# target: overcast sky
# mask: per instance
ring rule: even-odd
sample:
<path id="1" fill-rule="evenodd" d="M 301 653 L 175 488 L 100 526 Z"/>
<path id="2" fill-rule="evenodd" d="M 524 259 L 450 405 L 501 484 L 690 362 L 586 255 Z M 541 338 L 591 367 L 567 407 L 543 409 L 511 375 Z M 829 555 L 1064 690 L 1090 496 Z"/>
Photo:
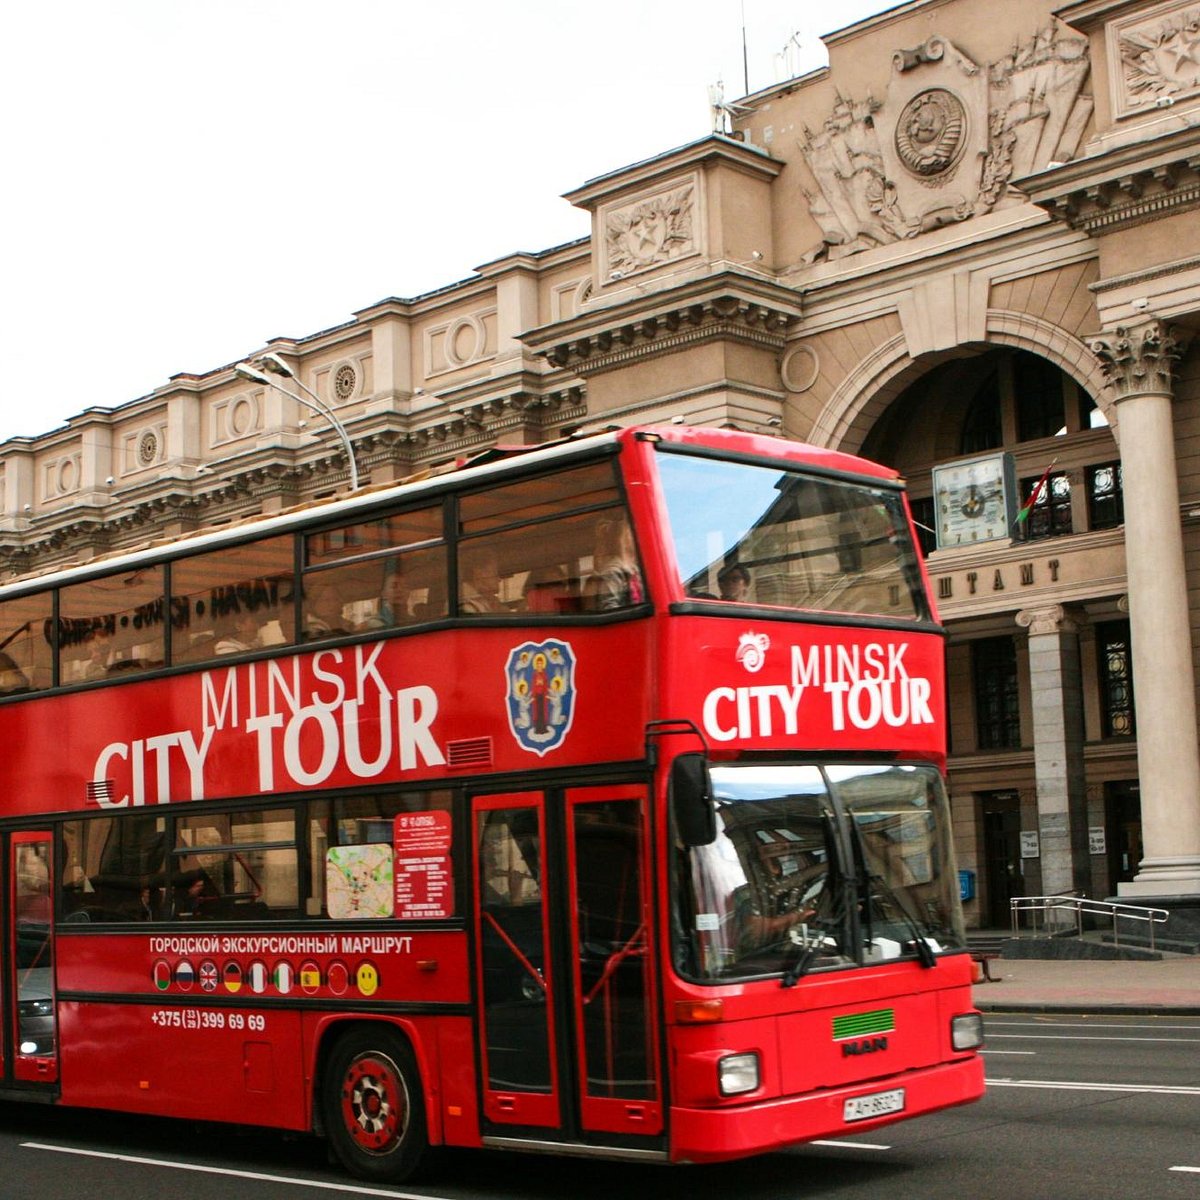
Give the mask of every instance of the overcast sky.
<path id="1" fill-rule="evenodd" d="M 180 372 L 206 372 L 250 354 L 274 336 L 301 337 L 334 325 L 385 296 L 414 296 L 469 276 L 475 267 L 516 250 L 542 250 L 588 234 L 587 217 L 560 197 L 586 180 L 706 135 L 710 127 L 706 89 L 720 78 L 728 99 L 743 94 L 742 14 L 744 10 L 750 91 L 827 62 L 819 36 L 892 6 L 894 0 L 270 0 L 33 0 L 6 5 L 0 24 L 0 135 L 6 176 L 0 262 L 0 439 L 47 432 L 88 407 L 116 407 L 146 394 Z"/>

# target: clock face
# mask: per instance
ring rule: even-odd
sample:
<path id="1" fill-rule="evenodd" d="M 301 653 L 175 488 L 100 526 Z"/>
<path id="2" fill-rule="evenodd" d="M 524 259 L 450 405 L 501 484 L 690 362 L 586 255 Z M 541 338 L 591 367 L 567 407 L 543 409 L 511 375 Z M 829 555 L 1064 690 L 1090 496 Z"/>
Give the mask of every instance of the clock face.
<path id="1" fill-rule="evenodd" d="M 936 467 L 933 472 L 934 494 L 936 508 L 938 549 L 942 549 L 1010 536 L 1012 488 L 1010 482 L 1011 471 L 1002 453 L 981 458 Z"/>

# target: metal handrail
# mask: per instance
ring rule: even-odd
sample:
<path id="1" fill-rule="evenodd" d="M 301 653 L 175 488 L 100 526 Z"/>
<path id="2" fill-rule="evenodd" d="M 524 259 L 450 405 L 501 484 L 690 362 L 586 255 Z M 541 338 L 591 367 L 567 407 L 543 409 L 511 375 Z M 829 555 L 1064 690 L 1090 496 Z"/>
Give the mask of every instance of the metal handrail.
<path id="1" fill-rule="evenodd" d="M 1034 896 L 1010 898 L 1010 908 L 1014 938 L 1020 936 L 1020 912 L 1027 911 L 1032 912 L 1031 932 L 1037 934 L 1037 912 L 1043 913 L 1043 928 L 1047 925 L 1046 916 L 1053 909 L 1066 909 L 1075 912 L 1077 937 L 1083 935 L 1083 913 L 1111 915 L 1114 945 L 1119 945 L 1118 919 L 1144 921 L 1148 924 L 1150 950 L 1154 949 L 1154 924 L 1167 922 L 1169 910 L 1109 901 L 1095 900 L 1073 895 Z"/>

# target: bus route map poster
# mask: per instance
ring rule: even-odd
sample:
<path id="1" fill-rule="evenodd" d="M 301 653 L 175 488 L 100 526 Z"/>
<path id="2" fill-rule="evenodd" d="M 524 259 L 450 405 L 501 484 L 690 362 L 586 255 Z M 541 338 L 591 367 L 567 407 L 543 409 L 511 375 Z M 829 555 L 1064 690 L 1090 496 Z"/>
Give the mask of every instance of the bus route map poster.
<path id="1" fill-rule="evenodd" d="M 328 850 L 326 858 L 326 890 L 328 914 L 331 919 L 356 919 L 385 918 L 393 916 L 393 848 L 385 843 L 368 843 L 333 847 Z"/>
<path id="2" fill-rule="evenodd" d="M 433 811 L 400 814 L 394 820 L 394 916 L 403 919 L 429 919 L 446 918 L 453 915 L 453 886 L 451 866 L 451 816 L 448 811 Z"/>

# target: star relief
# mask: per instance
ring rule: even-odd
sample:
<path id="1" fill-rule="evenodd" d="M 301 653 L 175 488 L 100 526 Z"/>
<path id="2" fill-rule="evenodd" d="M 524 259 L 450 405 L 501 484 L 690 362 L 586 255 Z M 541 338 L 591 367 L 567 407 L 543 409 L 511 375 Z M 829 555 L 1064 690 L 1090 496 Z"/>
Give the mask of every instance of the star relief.
<path id="1" fill-rule="evenodd" d="M 1195 83 L 1200 72 L 1200 28 L 1182 28 L 1176 30 L 1160 44 L 1160 57 L 1164 64 L 1164 73 L 1168 74 L 1181 83 Z M 1171 66 L 1166 65 L 1173 62 Z"/>

